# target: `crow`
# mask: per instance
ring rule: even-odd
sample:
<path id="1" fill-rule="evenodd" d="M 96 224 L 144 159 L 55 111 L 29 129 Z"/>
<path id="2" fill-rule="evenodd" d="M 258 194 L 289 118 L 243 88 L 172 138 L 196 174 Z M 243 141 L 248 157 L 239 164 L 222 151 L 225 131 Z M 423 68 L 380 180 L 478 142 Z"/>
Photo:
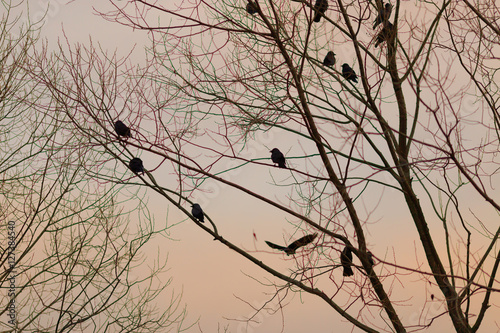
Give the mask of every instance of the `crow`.
<path id="1" fill-rule="evenodd" d="M 145 174 L 144 173 L 144 169 L 142 160 L 139 158 L 133 158 L 129 163 L 129 168 L 132 169 L 130 170 L 136 174 L 141 173 Z"/>
<path id="2" fill-rule="evenodd" d="M 202 223 L 204 223 L 204 214 L 202 209 L 200 205 L 196 203 L 195 202 L 192 206 L 192 215 L 196 218 Z"/>
<path id="3" fill-rule="evenodd" d="M 342 66 L 342 75 L 346 80 L 350 80 L 356 83 L 358 82 L 356 73 L 354 71 L 347 63 L 344 63 Z"/>
<path id="4" fill-rule="evenodd" d="M 325 66 L 332 67 L 336 62 L 335 54 L 333 51 L 329 51 L 325 57 L 323 61 L 323 65 Z"/>
<path id="5" fill-rule="evenodd" d="M 286 247 L 281 246 L 270 242 L 269 241 L 265 241 L 268 246 L 274 249 L 277 249 L 283 251 L 288 255 L 293 255 L 299 247 L 302 247 L 310 243 L 317 237 L 317 233 L 307 235 L 293 242 Z"/>
<path id="6" fill-rule="evenodd" d="M 251 1 L 250 0 L 247 4 L 246 9 L 247 12 L 252 15 L 258 12 L 258 8 L 256 4 Z"/>
<path id="7" fill-rule="evenodd" d="M 131 137 L 131 132 L 130 128 L 125 125 L 122 121 L 119 120 L 115 122 L 114 126 L 115 132 L 116 132 L 118 136 L 129 137 Z"/>
<path id="8" fill-rule="evenodd" d="M 392 23 L 388 22 L 387 23 L 379 33 L 376 38 L 375 48 L 376 47 L 378 47 L 378 45 L 385 41 L 387 41 L 391 38 L 394 31 L 394 27 Z"/>
<path id="9" fill-rule="evenodd" d="M 375 264 L 373 257 L 373 254 L 369 251 L 367 251 L 368 259 L 368 260 L 372 266 Z"/>
<path id="10" fill-rule="evenodd" d="M 350 276 L 354 275 L 354 274 L 351 267 L 352 263 L 352 253 L 350 249 L 346 246 L 342 252 L 341 255 L 341 263 L 343 267 L 343 276 Z"/>
<path id="11" fill-rule="evenodd" d="M 377 17 L 374 22 L 373 29 L 376 29 L 377 26 L 382 23 L 388 20 L 392 12 L 392 6 L 390 3 L 386 3 L 384 7 L 380 9 Z"/>
<path id="12" fill-rule="evenodd" d="M 328 3 L 327 0 L 316 0 L 316 2 L 314 6 L 315 16 L 314 18 L 314 22 L 320 22 L 321 17 L 323 16 L 326 11 L 328 7 Z"/>
<path id="13" fill-rule="evenodd" d="M 278 167 L 281 168 L 286 168 L 286 163 L 284 155 L 283 155 L 279 149 L 275 148 L 274 148 L 269 152 L 273 153 L 271 155 L 272 162 L 275 164 L 278 164 Z"/>

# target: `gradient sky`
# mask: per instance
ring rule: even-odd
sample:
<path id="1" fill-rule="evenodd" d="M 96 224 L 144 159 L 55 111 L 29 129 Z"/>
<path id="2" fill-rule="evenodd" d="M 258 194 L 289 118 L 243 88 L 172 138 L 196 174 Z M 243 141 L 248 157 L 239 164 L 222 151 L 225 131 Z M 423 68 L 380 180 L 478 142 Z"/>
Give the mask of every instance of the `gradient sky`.
<path id="1" fill-rule="evenodd" d="M 173 277 L 172 287 L 174 292 L 183 294 L 182 302 L 187 305 L 189 323 L 198 319 L 200 323 L 187 332 L 216 332 L 219 324 L 221 329 L 229 324 L 230 332 L 279 332 L 284 322 L 284 332 L 291 333 L 316 332 L 348 332 L 351 327 L 337 313 L 316 297 L 296 294 L 286 300 L 291 303 L 283 309 L 283 315 L 262 313 L 256 317 L 263 323 L 248 327 L 245 323 L 236 321 L 252 315 L 253 311 L 246 302 L 255 307 L 261 306 L 267 300 L 272 289 L 263 287 L 249 275 L 260 281 L 278 281 L 228 249 L 188 221 L 172 229 L 169 240 L 159 237 L 151 242 L 148 249 L 153 254 L 159 253 L 163 261 L 168 258 L 167 267 L 171 268 L 163 278 Z M 215 194 L 201 194 L 195 199 L 202 204 L 205 212 L 218 221 L 219 232 L 232 236 L 231 241 L 251 251 L 258 250 L 260 258 L 281 268 L 281 272 L 287 273 L 287 267 L 293 267 L 293 261 L 283 261 L 282 254 L 274 253 L 264 244 L 264 240 L 282 243 L 284 237 L 292 232 L 284 214 L 226 187 L 208 181 L 207 188 L 211 183 L 216 189 Z M 104 48 L 125 55 L 136 45 L 131 59 L 140 63 L 144 58 L 143 47 L 150 42 L 146 32 L 138 31 L 105 21 L 95 14 L 93 7 L 104 12 L 108 7 L 105 0 L 75 1 L 67 4 L 62 0 L 51 0 L 42 34 L 49 42 L 49 47 L 55 47 L 58 38 L 63 38 L 62 27 L 70 43 L 88 43 L 90 37 Z M 391 261 L 395 251 L 398 263 L 414 262 L 417 254 L 420 262 L 424 261 L 414 227 L 403 204 L 397 205 L 388 189 L 381 202 L 365 202 L 367 212 L 379 203 L 378 209 L 370 219 L 378 223 L 367 227 L 369 239 L 382 242 L 376 244 L 369 241 L 370 248 L 378 258 L 387 257 Z M 401 309 L 404 324 L 418 321 L 419 310 L 436 290 L 426 290 L 423 286 L 421 292 L 416 293 L 412 290 L 405 294 L 405 277 L 400 281 L 394 281 L 393 300 L 406 300 L 410 297 L 415 297 L 409 302 L 415 306 Z M 301 153 L 288 138 L 278 131 L 274 131 L 270 140 L 262 140 L 254 145 L 258 155 L 264 158 L 270 157 L 269 148 L 276 146 L 291 156 Z M 166 211 L 164 199 L 152 194 L 149 206 L 158 224 L 172 224 L 185 219 L 174 207 Z M 259 179 L 270 188 L 271 174 L 279 179 L 287 179 L 287 171 L 260 168 L 250 176 L 242 171 L 232 179 L 243 183 Z M 426 332 L 444 332 L 451 328 L 450 322 L 445 315 Z M 45 9 L 47 1 L 39 1 L 29 5 L 32 17 L 41 16 Z M 442 303 L 436 301 L 433 305 L 427 304 L 429 314 L 438 313 L 442 310 Z M 440 235 L 439 223 L 435 221 L 436 235 Z M 493 317 L 495 311 L 490 311 L 486 316 Z M 418 277 L 410 276 L 407 281 L 413 281 Z M 253 232 L 259 240 L 254 243 Z M 237 320 L 227 322 L 226 318 Z"/>

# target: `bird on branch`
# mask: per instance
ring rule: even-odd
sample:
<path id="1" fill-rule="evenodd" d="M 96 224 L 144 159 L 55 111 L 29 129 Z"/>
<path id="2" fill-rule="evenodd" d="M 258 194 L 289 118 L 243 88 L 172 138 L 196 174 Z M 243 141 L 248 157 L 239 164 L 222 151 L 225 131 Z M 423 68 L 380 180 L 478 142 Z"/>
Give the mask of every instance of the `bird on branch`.
<path id="1" fill-rule="evenodd" d="M 328 67 L 332 67 L 336 62 L 335 54 L 333 51 L 329 51 L 325 57 L 323 61 L 323 65 Z"/>
<path id="2" fill-rule="evenodd" d="M 115 132 L 116 132 L 118 136 L 129 137 L 131 137 L 131 131 L 129 127 L 125 125 L 122 121 L 119 120 L 115 122 L 114 126 Z"/>
<path id="3" fill-rule="evenodd" d="M 313 8 L 315 12 L 314 22 L 320 22 L 321 17 L 323 16 L 326 11 L 328 7 L 328 1 L 326 0 L 316 0 L 316 2 Z"/>
<path id="4" fill-rule="evenodd" d="M 285 158 L 283 154 L 279 149 L 275 148 L 274 148 L 269 152 L 273 153 L 271 155 L 272 162 L 275 164 L 278 164 L 278 167 L 281 168 L 286 168 L 286 162 Z"/>
<path id="5" fill-rule="evenodd" d="M 341 255 L 341 264 L 343 267 L 343 276 L 350 276 L 354 275 L 353 271 L 351 267 L 352 263 L 352 253 L 349 247 L 346 246 L 342 252 Z"/>
<path id="6" fill-rule="evenodd" d="M 342 66 L 342 75 L 346 80 L 355 82 L 356 83 L 358 82 L 356 73 L 355 72 L 347 63 L 344 63 Z"/>
<path id="7" fill-rule="evenodd" d="M 381 43 L 385 41 L 389 41 L 392 37 L 392 35 L 394 32 L 394 27 L 392 23 L 391 22 L 387 22 L 387 23 L 379 33 L 376 38 L 375 48 L 376 46 L 377 48 Z"/>
<path id="8" fill-rule="evenodd" d="M 250 1 L 249 0 L 246 7 L 246 11 L 250 14 L 252 15 L 258 12 L 258 8 L 256 4 L 254 2 Z"/>
<path id="9" fill-rule="evenodd" d="M 192 206 L 192 215 L 196 218 L 202 223 L 204 223 L 204 213 L 201 207 L 198 203 L 194 203 Z"/>
<path id="10" fill-rule="evenodd" d="M 384 22 L 387 22 L 392 12 L 392 6 L 390 3 L 386 3 L 379 11 L 378 15 L 374 22 L 373 27 L 373 29 L 377 29 L 375 28 L 380 24 Z"/>
<path id="11" fill-rule="evenodd" d="M 133 158 L 129 163 L 129 167 L 133 173 L 137 174 L 141 173 L 144 174 L 144 168 L 142 160 L 139 158 Z"/>

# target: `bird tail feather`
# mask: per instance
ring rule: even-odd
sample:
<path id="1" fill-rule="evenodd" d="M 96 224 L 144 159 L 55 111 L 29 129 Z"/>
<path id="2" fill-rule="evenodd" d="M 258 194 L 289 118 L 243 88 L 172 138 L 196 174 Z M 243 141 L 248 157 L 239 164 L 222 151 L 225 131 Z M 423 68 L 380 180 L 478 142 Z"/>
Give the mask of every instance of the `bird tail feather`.
<path id="1" fill-rule="evenodd" d="M 353 271 L 351 267 L 347 266 L 348 267 L 344 267 L 343 276 L 350 276 L 354 275 Z"/>

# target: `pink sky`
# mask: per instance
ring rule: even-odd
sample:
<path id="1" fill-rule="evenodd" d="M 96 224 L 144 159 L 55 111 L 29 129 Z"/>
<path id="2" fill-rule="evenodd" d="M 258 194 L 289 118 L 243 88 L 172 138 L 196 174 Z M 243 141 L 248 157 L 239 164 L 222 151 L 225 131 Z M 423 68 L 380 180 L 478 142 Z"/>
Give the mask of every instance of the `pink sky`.
<path id="1" fill-rule="evenodd" d="M 284 332 L 291 333 L 316 332 L 349 332 L 352 326 L 321 300 L 313 296 L 296 294 L 286 300 L 291 303 L 283 309 L 283 317 L 278 313 L 273 315 L 259 314 L 262 324 L 246 326 L 244 322 L 228 321 L 224 318 L 242 319 L 253 314 L 252 308 L 237 298 L 242 299 L 254 306 L 259 306 L 268 300 L 271 289 L 262 286 L 246 275 L 250 275 L 261 281 L 279 281 L 256 267 L 245 259 L 232 252 L 206 234 L 189 221 L 171 229 L 170 240 L 159 237 L 153 240 L 148 248 L 153 256 L 158 252 L 163 260 L 168 259 L 169 272 L 164 278 L 173 277 L 171 287 L 175 292 L 183 294 L 182 302 L 187 304 L 188 322 L 200 319 L 199 325 L 192 328 L 188 332 L 212 332 L 229 324 L 230 332 L 279 332 L 284 320 Z M 206 213 L 218 221 L 218 227 L 223 235 L 227 234 L 232 242 L 250 250 L 261 251 L 256 255 L 263 260 L 281 267 L 281 272 L 285 273 L 294 262 L 282 260 L 283 255 L 272 251 L 265 245 L 264 240 L 281 243 L 284 235 L 293 232 L 285 220 L 290 217 L 256 201 L 248 203 L 249 199 L 227 188 L 219 187 L 217 195 L 200 195 L 196 200 L 207 203 L 202 206 Z M 100 10 L 106 10 L 106 2 L 96 0 L 76 1 L 66 5 L 64 0 L 52 0 L 43 32 L 52 48 L 56 45 L 57 38 L 62 38 L 62 26 L 69 41 L 87 43 L 90 38 L 110 50 L 118 49 L 120 54 L 126 54 L 136 44 L 132 60 L 142 62 L 144 55 L 143 46 L 149 42 L 148 34 L 105 21 L 94 13 L 92 6 Z M 408 212 L 403 205 L 396 206 L 389 190 L 371 220 L 379 222 L 368 227 L 370 249 L 378 257 L 392 261 L 395 250 L 397 263 L 413 262 L 417 252 L 420 262 L 425 261 Z M 410 297 L 415 297 L 406 303 L 412 305 L 400 308 L 404 324 L 416 323 L 421 308 L 431 292 L 439 293 L 437 289 L 426 290 L 420 285 L 421 291 L 415 293 L 414 275 L 394 283 L 393 300 L 406 300 Z M 186 218 L 170 206 L 167 221 L 166 202 L 153 194 L 149 206 L 155 217 L 157 224 L 172 224 Z M 300 153 L 288 139 L 275 132 L 272 144 L 293 155 Z M 446 315 L 425 332 L 445 332 L 452 327 Z M 263 183 L 271 181 L 268 170 L 261 168 L 252 175 L 253 179 L 263 179 Z M 427 303 L 429 316 L 442 310 L 442 302 Z M 33 16 L 40 12 L 44 1 L 40 1 L 29 8 Z M 263 144 L 258 151 L 259 156 L 269 157 L 268 149 Z M 250 180 L 243 172 L 234 178 L 242 182 Z M 486 316 L 491 318 L 498 313 L 498 309 L 491 309 Z M 440 235 L 439 221 L 435 221 L 435 234 Z M 279 178 L 281 170 L 271 170 L 272 174 Z M 254 243 L 253 232 L 257 234 L 258 242 Z M 378 202 L 366 202 L 368 207 Z M 376 270 L 380 272 L 384 269 L 379 265 Z M 491 218 L 499 220 L 495 214 Z"/>

